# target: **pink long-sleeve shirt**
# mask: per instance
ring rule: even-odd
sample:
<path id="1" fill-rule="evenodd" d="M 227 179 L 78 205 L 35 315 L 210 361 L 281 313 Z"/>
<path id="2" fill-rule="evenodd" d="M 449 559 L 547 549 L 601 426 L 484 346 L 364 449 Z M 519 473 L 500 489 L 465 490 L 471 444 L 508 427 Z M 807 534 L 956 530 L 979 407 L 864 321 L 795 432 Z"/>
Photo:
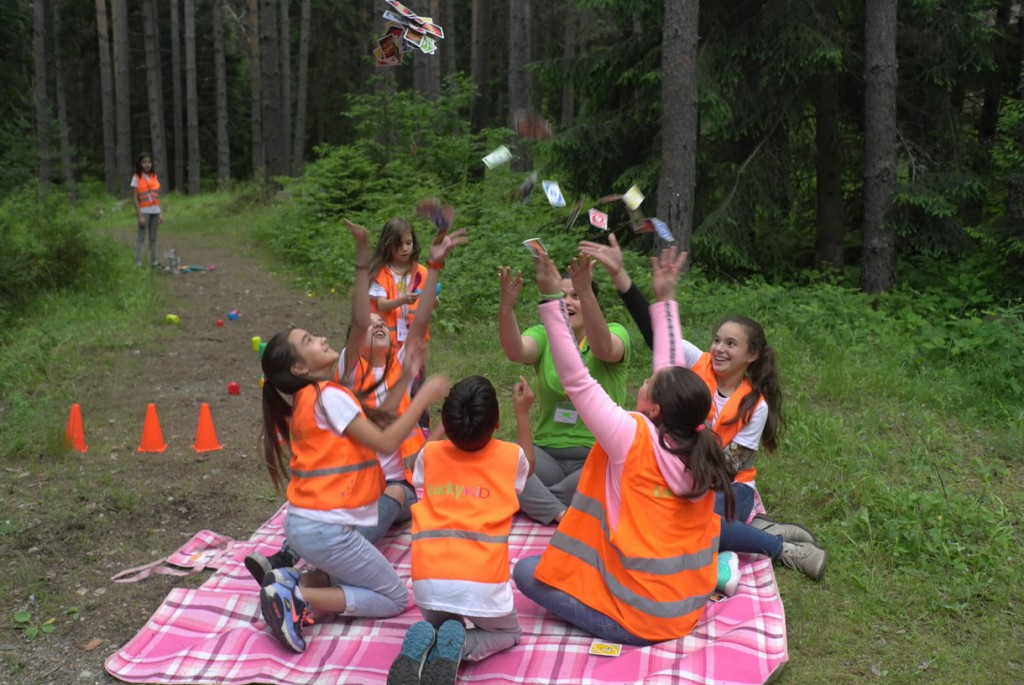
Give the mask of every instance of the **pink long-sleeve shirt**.
<path id="1" fill-rule="evenodd" d="M 554 363 L 566 393 L 580 417 L 609 456 L 606 474 L 606 501 L 611 528 L 616 528 L 621 508 L 621 481 L 624 464 L 633 443 L 636 427 L 633 413 L 619 407 L 590 375 L 584 364 L 567 316 L 563 300 L 550 300 L 539 304 L 540 318 L 546 330 Z M 654 452 L 659 469 L 671 491 L 677 495 L 687 495 L 694 489 L 692 476 L 678 457 L 660 446 L 655 425 L 645 416 L 641 415 L 652 438 Z M 651 306 L 652 322 L 654 332 L 655 372 L 667 364 L 657 362 L 670 357 L 666 349 L 670 345 L 672 324 L 661 310 L 662 302 Z M 675 337 L 681 339 L 678 326 L 678 317 L 674 317 Z"/>

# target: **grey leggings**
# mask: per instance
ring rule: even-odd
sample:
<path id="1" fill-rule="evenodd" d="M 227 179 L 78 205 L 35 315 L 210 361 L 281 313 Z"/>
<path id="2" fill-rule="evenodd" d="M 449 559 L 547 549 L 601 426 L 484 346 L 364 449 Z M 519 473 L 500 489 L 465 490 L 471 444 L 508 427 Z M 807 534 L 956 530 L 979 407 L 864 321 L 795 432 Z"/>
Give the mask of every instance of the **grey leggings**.
<path id="1" fill-rule="evenodd" d="M 158 228 L 160 224 L 160 214 L 146 214 L 142 214 L 143 219 L 143 223 L 139 225 L 137 235 L 135 247 L 135 260 L 137 264 L 141 264 L 142 247 L 148 233 L 151 263 L 157 263 L 157 249 L 156 245 Z"/>

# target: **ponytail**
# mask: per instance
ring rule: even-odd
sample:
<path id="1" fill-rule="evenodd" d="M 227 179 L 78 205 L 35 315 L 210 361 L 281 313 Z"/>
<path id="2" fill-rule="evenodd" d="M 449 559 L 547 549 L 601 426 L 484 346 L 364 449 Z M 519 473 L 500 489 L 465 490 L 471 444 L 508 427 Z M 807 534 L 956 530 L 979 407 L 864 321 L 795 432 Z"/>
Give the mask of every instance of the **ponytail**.
<path id="1" fill-rule="evenodd" d="M 651 400 L 660 406 L 660 420 L 657 424 L 659 446 L 680 458 L 694 479 L 692 497 L 699 497 L 712 489 L 723 492 L 726 518 L 732 519 L 736 510 L 731 484 L 733 479 L 718 435 L 704 423 L 712 405 L 710 391 L 702 379 L 689 369 L 673 366 L 661 370 L 655 376 L 650 389 Z"/>

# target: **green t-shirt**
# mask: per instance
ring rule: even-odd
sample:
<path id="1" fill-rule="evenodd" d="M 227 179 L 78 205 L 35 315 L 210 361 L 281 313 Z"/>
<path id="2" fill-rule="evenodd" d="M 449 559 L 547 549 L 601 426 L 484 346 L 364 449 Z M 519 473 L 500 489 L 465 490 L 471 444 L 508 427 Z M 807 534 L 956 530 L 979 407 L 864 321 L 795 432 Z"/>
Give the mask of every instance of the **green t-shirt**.
<path id="1" fill-rule="evenodd" d="M 533 442 L 542 447 L 556 448 L 591 447 L 594 441 L 593 435 L 580 418 L 565 393 L 555 368 L 544 325 L 535 325 L 522 334 L 535 340 L 540 350 L 540 356 L 534 367 L 538 378 L 534 390 L 540 412 L 540 419 L 533 429 Z M 595 357 L 586 344 L 581 351 L 583 360 L 591 375 L 604 389 L 616 404 L 623 405 L 625 401 L 626 385 L 626 369 L 631 347 L 630 336 L 623 325 L 616 323 L 609 323 L 610 332 L 622 340 L 624 347 L 623 359 L 616 363 L 606 362 Z"/>

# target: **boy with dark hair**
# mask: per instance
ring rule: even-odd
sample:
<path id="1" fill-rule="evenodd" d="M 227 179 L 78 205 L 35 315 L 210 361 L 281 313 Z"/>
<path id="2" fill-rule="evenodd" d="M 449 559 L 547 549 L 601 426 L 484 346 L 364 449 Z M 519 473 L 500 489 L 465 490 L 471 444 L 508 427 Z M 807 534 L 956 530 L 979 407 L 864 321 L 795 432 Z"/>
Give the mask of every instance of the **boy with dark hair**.
<path id="1" fill-rule="evenodd" d="M 484 376 L 470 376 L 453 385 L 440 410 L 446 439 L 427 443 L 416 458 L 412 484 L 423 489 L 422 499 L 412 506 L 412 582 L 414 599 L 425 620 L 410 626 L 399 654 L 389 670 L 387 685 L 439 684 L 454 683 L 461 658 L 474 662 L 518 643 L 522 633 L 514 607 L 509 572 L 508 537 L 513 516 L 518 510 L 518 497 L 534 467 L 529 414 L 534 397 L 524 377 L 513 388 L 513 405 L 517 423 L 517 444 L 492 438 L 499 425 L 499 404 L 494 386 Z M 469 619 L 474 627 L 467 631 L 463 620 Z"/>

